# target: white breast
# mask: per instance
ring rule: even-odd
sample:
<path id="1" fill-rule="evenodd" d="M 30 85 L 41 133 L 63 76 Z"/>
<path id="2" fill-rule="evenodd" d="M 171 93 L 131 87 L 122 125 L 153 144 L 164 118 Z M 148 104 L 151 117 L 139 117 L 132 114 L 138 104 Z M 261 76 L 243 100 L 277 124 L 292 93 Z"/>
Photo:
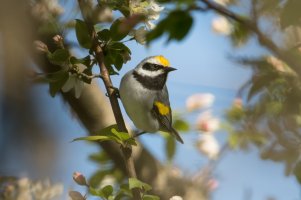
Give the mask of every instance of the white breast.
<path id="1" fill-rule="evenodd" d="M 159 124 L 157 120 L 152 116 L 151 111 L 156 93 L 156 91 L 146 89 L 134 78 L 132 74 L 133 70 L 127 73 L 122 79 L 120 85 L 119 91 L 121 100 L 126 111 L 128 115 L 131 119 L 136 127 L 141 130 L 148 132 L 157 132 L 159 129 Z"/>

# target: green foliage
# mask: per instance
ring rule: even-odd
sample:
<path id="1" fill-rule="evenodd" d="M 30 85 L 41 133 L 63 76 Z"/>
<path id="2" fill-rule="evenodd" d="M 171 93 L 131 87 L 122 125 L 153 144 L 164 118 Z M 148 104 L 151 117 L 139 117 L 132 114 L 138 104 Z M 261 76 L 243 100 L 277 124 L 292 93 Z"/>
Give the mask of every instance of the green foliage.
<path id="1" fill-rule="evenodd" d="M 143 182 L 135 178 L 129 178 L 129 189 L 132 189 L 137 188 L 141 189 L 141 190 L 146 192 L 151 190 L 153 188 L 148 184 Z"/>
<path id="2" fill-rule="evenodd" d="M 227 120 L 228 120 L 232 123 L 238 122 L 244 118 L 245 117 L 245 113 L 243 108 L 238 106 L 233 106 L 228 110 L 226 112 L 226 116 Z"/>
<path id="3" fill-rule="evenodd" d="M 79 43 L 83 48 L 90 49 L 92 46 L 92 41 L 90 33 L 89 35 L 89 30 L 87 25 L 84 21 L 77 19 L 76 21 L 75 30 L 77 39 Z"/>
<path id="4" fill-rule="evenodd" d="M 247 146 L 251 143 L 255 144 L 257 146 L 261 146 L 266 143 L 266 138 L 263 134 L 255 132 L 252 132 L 248 130 L 242 130 L 244 131 L 230 133 L 229 137 L 228 138 L 228 143 L 231 148 L 235 149 L 239 147 L 243 149 L 245 149 L 249 147 Z"/>
<path id="5" fill-rule="evenodd" d="M 280 20 L 281 28 L 284 29 L 288 27 L 293 25 L 298 26 L 300 26 L 301 20 L 301 11 L 300 13 L 301 7 L 301 1 L 297 0 L 287 0 L 284 6 L 280 15 Z"/>
<path id="6" fill-rule="evenodd" d="M 116 41 L 120 41 L 125 38 L 128 34 L 130 30 L 128 29 L 122 29 L 121 25 L 122 23 L 121 19 L 118 19 L 114 21 L 110 28 L 110 31 L 112 40 Z"/>
<path id="7" fill-rule="evenodd" d="M 98 39 L 104 42 L 108 42 L 111 38 L 111 31 L 108 29 L 104 29 L 102 30 L 97 33 Z"/>
<path id="8" fill-rule="evenodd" d="M 251 33 L 248 27 L 247 27 L 241 23 L 237 22 L 233 22 L 233 29 L 231 33 L 230 37 L 234 46 L 241 46 L 245 44 L 247 44 L 246 43 L 250 37 Z"/>
<path id="9" fill-rule="evenodd" d="M 153 195 L 144 195 L 142 199 L 143 200 L 159 200 L 161 199 L 157 196 Z"/>
<path id="10" fill-rule="evenodd" d="M 127 62 L 130 58 L 131 52 L 129 48 L 127 46 L 120 42 L 109 42 L 104 50 L 105 60 L 104 60 L 107 67 L 110 66 L 112 69 L 112 65 L 114 65 L 115 69 L 119 70 L 118 71 L 122 68 L 123 64 Z M 116 73 L 114 70 L 112 73 Z"/>
<path id="11" fill-rule="evenodd" d="M 132 145 L 137 145 L 134 138 L 133 138 L 127 133 L 117 131 L 117 127 L 118 128 L 116 124 L 114 124 L 92 134 L 96 134 L 98 135 L 94 135 L 85 137 L 74 138 L 72 142 L 77 141 L 85 140 L 86 141 L 100 141 L 100 142 L 109 140 L 117 142 L 118 144 L 125 145 L 129 144 Z"/>
<path id="12" fill-rule="evenodd" d="M 167 159 L 170 161 L 172 160 L 176 152 L 176 140 L 170 135 L 166 138 L 165 143 L 166 141 L 165 145 L 166 151 L 165 149 Z"/>
<path id="13" fill-rule="evenodd" d="M 69 76 L 69 74 L 67 70 L 63 69 L 57 72 L 48 74 L 46 77 L 49 81 L 49 91 L 51 96 L 54 97 L 59 90 L 60 92 L 60 90 L 67 81 Z"/>
<path id="14" fill-rule="evenodd" d="M 173 127 L 177 130 L 183 132 L 188 132 L 190 129 L 189 123 L 187 121 L 180 119 L 175 119 L 173 123 Z"/>
<path id="15" fill-rule="evenodd" d="M 58 49 L 52 53 L 48 53 L 47 56 L 50 62 L 54 64 L 61 65 L 67 62 L 68 59 L 70 55 L 69 56 L 69 51 L 65 49 Z"/>
<path id="16" fill-rule="evenodd" d="M 171 12 L 170 12 L 168 16 L 164 19 L 159 22 L 155 29 L 149 32 L 146 37 L 148 42 L 149 43 L 154 40 L 166 33 L 168 34 L 168 41 L 173 40 L 182 40 L 188 33 L 193 23 L 193 19 L 190 14 L 189 12 L 180 10 L 175 10 Z"/>

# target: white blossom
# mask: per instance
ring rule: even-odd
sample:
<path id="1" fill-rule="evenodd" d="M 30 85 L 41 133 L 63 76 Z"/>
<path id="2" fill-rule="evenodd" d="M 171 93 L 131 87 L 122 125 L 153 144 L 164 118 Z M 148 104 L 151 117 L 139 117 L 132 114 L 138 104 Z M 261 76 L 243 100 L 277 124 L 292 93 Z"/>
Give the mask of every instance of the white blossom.
<path id="1" fill-rule="evenodd" d="M 184 199 L 180 196 L 174 196 L 169 199 L 170 200 L 182 200 Z"/>
<path id="2" fill-rule="evenodd" d="M 63 7 L 59 4 L 58 0 L 40 0 L 32 5 L 31 12 L 33 16 L 37 19 L 44 21 L 46 21 L 50 19 L 54 16 L 57 16 L 63 13 L 64 11 Z"/>
<path id="3" fill-rule="evenodd" d="M 220 5 L 225 6 L 230 3 L 230 0 L 214 0 L 214 2 Z"/>
<path id="4" fill-rule="evenodd" d="M 145 21 L 145 25 L 150 29 L 153 29 L 155 26 L 155 24 L 151 21 L 158 20 L 160 16 L 160 14 L 164 8 L 165 7 L 161 6 L 158 4 L 153 0 L 142 1 L 140 0 L 132 0 L 134 1 L 130 1 L 130 11 L 131 15 L 138 14 L 144 15 L 146 17 Z"/>
<path id="5" fill-rule="evenodd" d="M 215 18 L 214 18 L 212 22 L 212 30 L 217 33 L 220 34 L 225 35 L 229 35 L 232 31 L 233 27 L 232 25 L 226 17 L 220 16 Z"/>
<path id="6" fill-rule="evenodd" d="M 197 119 L 196 123 L 197 129 L 204 132 L 205 133 L 211 133 L 217 131 L 219 128 L 220 123 L 218 118 L 212 116 L 211 111 L 207 111 L 200 113 Z"/>
<path id="7" fill-rule="evenodd" d="M 63 185 L 61 184 L 51 184 L 49 180 L 33 182 L 27 178 L 22 178 L 16 181 L 16 187 L 12 184 L 8 187 L 5 189 L 7 194 L 4 198 L 3 200 L 8 200 L 12 199 L 19 200 L 49 200 L 58 199 L 58 198 L 63 192 Z"/>
<path id="8" fill-rule="evenodd" d="M 136 30 L 134 30 L 133 35 L 136 41 L 139 43 L 143 45 L 146 43 L 146 39 L 145 37 L 148 31 L 147 31 L 145 27 L 142 26 L 140 27 Z"/>
<path id="9" fill-rule="evenodd" d="M 200 135 L 200 137 L 198 141 L 197 142 L 197 147 L 200 152 L 205 155 L 210 159 L 216 159 L 219 153 L 220 149 L 220 147 L 217 141 L 214 136 L 210 134 L 205 134 L 207 135 Z"/>
<path id="10" fill-rule="evenodd" d="M 193 95 L 192 95 L 187 98 L 186 103 L 186 109 L 189 111 L 193 111 L 199 109 L 207 108 L 211 106 L 213 103 L 215 98 L 214 95 L 213 95 L 209 93 L 198 93 Z"/>

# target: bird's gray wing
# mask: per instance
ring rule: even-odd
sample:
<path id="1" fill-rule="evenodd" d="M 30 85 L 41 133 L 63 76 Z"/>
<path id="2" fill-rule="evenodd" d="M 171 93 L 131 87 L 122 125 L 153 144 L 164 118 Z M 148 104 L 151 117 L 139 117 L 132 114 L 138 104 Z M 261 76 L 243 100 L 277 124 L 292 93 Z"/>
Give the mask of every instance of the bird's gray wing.
<path id="1" fill-rule="evenodd" d="M 168 131 L 171 129 L 172 123 L 172 112 L 170 106 L 168 91 L 165 85 L 164 88 L 159 92 L 157 94 L 154 99 L 154 101 L 152 111 L 154 115 L 158 120 L 161 126 L 161 129 L 163 129 L 163 131 Z"/>
<path id="2" fill-rule="evenodd" d="M 164 86 L 163 90 L 157 93 L 156 97 L 155 95 L 152 111 L 152 112 L 154 116 L 159 122 L 160 126 L 160 130 L 168 132 L 175 136 L 178 141 L 182 143 L 183 143 L 183 141 L 176 130 L 172 127 L 172 111 L 170 107 L 169 97 L 167 88 L 168 87 Z"/>

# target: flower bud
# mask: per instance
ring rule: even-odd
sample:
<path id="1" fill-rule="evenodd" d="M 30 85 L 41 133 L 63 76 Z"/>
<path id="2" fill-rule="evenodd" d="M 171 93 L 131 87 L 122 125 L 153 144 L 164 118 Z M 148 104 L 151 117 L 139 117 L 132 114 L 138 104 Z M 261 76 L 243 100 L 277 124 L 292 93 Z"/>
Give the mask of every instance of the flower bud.
<path id="1" fill-rule="evenodd" d="M 47 53 L 49 52 L 47 45 L 41 41 L 37 40 L 33 42 L 35 43 L 34 44 L 35 48 L 38 52 Z"/>
<path id="2" fill-rule="evenodd" d="M 213 18 L 212 25 L 212 30 L 217 33 L 223 35 L 230 35 L 233 29 L 233 26 L 226 17 L 221 16 L 219 17 L 218 17 L 214 19 Z"/>
<path id="3" fill-rule="evenodd" d="M 85 200 L 85 198 L 82 194 L 77 191 L 69 191 L 69 197 L 73 200 Z"/>
<path id="4" fill-rule="evenodd" d="M 60 35 L 56 35 L 53 37 L 53 42 L 54 40 L 55 44 L 59 45 L 62 44 L 63 40 L 63 37 Z"/>
<path id="5" fill-rule="evenodd" d="M 219 185 L 219 182 L 215 179 L 212 178 L 208 180 L 207 184 L 207 188 L 209 191 L 213 191 L 217 189 Z"/>
<path id="6" fill-rule="evenodd" d="M 78 172 L 74 172 L 73 176 L 73 180 L 79 185 L 87 185 L 86 179 L 82 174 Z"/>
<path id="7" fill-rule="evenodd" d="M 243 105 L 242 100 L 241 98 L 236 98 L 235 100 L 234 98 L 233 105 L 234 107 L 238 108 L 242 108 Z"/>

